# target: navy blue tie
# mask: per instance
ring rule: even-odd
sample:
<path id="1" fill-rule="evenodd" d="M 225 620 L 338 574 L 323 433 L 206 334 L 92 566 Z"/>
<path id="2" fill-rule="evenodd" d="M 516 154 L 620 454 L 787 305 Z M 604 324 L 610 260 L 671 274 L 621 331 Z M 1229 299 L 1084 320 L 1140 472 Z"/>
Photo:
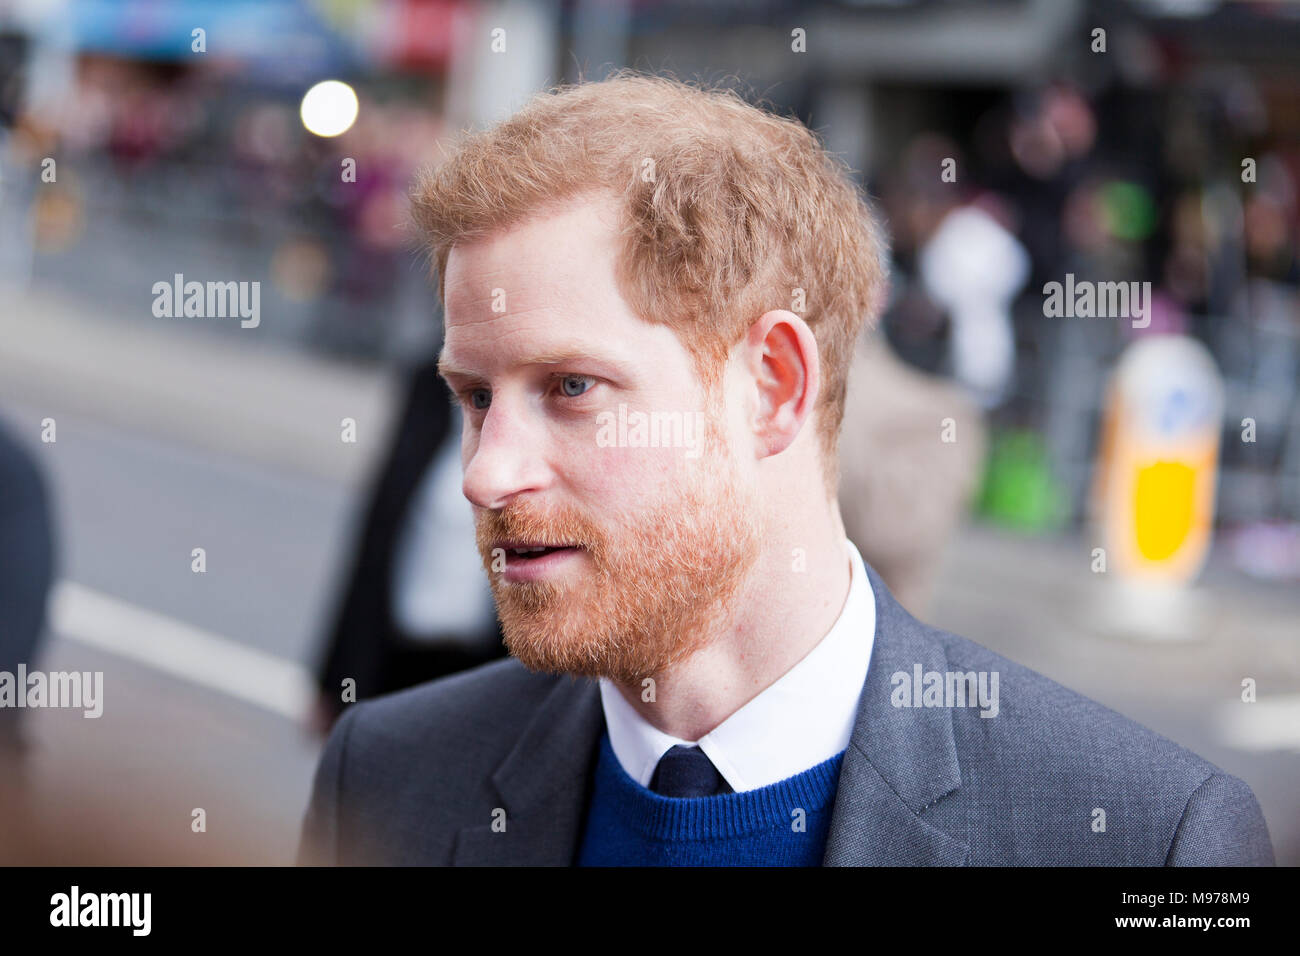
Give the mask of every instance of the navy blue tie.
<path id="1" fill-rule="evenodd" d="M 698 746 L 675 745 L 665 753 L 658 763 L 648 788 L 659 794 L 671 797 L 701 797 L 734 792 L 731 787 L 708 758 Z"/>

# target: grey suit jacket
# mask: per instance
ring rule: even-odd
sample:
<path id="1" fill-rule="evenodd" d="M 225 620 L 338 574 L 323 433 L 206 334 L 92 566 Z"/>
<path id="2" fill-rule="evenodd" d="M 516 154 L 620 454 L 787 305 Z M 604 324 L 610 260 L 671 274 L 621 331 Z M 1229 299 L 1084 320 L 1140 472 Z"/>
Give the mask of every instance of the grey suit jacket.
<path id="1" fill-rule="evenodd" d="M 877 608 L 877 634 L 852 736 L 843 760 L 824 859 L 824 865 L 1272 865 L 1274 856 L 1261 810 L 1247 785 L 1165 738 L 969 640 L 924 625 L 907 614 L 868 565 Z M 570 865 L 578 852 L 603 718 L 597 681 L 531 673 L 512 658 L 386 696 L 350 705 L 325 744 L 303 825 L 298 860 L 302 864 Z M 912 675 L 918 663 L 923 672 L 999 673 L 998 714 L 982 718 L 978 706 L 895 707 L 893 674 Z"/>

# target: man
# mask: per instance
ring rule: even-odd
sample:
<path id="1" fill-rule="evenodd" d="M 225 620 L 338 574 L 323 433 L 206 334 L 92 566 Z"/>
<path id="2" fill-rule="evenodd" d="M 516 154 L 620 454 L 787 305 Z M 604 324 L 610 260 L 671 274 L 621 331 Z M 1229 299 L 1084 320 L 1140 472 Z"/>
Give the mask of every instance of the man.
<path id="1" fill-rule="evenodd" d="M 300 862 L 429 864 L 1253 864 L 1273 861 L 1266 828 L 1249 788 L 1171 742 L 967 640 L 921 625 L 901 608 L 845 535 L 836 500 L 837 439 L 851 354 L 863 322 L 876 320 L 884 295 L 883 245 L 872 215 L 846 173 L 801 124 L 754 109 L 733 95 L 627 73 L 537 97 L 509 121 L 471 137 L 415 190 L 417 220 L 431 246 L 447 320 L 439 369 L 461 405 L 463 482 L 511 659 L 349 707 L 327 740 L 304 823 Z"/>

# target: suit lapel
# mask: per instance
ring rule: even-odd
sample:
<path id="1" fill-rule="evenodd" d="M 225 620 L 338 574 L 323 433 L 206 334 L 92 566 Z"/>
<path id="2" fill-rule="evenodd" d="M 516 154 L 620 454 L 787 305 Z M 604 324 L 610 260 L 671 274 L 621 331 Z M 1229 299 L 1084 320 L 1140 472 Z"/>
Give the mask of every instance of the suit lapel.
<path id="1" fill-rule="evenodd" d="M 876 603 L 876 631 L 871 659 L 850 743 L 843 758 L 823 864 L 828 865 L 963 865 L 968 855 L 968 845 L 923 820 L 923 810 L 961 786 L 950 711 L 943 707 L 902 708 L 891 705 L 891 675 L 900 671 L 910 675 L 918 662 L 924 671 L 944 672 L 947 665 L 943 647 L 895 601 L 876 571 L 866 566 Z"/>
<path id="2" fill-rule="evenodd" d="M 491 777 L 505 811 L 505 830 L 494 830 L 492 824 L 463 827 L 459 832 L 453 856 L 454 865 L 569 865 L 574 861 L 588 796 L 590 773 L 604 721 L 597 682 L 561 675 L 511 752 Z"/>

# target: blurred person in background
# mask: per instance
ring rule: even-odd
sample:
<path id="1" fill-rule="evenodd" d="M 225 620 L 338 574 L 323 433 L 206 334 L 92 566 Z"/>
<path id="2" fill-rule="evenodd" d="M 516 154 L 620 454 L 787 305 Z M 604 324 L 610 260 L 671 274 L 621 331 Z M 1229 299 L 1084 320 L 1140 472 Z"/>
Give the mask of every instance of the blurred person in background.
<path id="1" fill-rule="evenodd" d="M 945 355 L 922 359 L 937 372 L 930 374 L 899 358 L 883 331 L 867 329 L 855 345 L 841 437 L 841 509 L 849 539 L 859 543 L 865 560 L 878 570 L 899 602 L 917 617 L 926 614 L 945 550 L 979 488 L 987 439 L 982 409 L 1000 402 L 1014 377 L 1015 347 L 1009 309 L 1028 276 L 1028 256 L 1004 223 L 1011 218 L 999 198 L 989 192 L 942 181 L 938 173 L 949 156 L 964 169 L 965 161 L 956 143 L 931 132 L 913 139 L 885 180 L 884 204 L 896 234 L 893 295 L 886 318 L 909 351 L 944 339 Z M 944 425 L 949 419 L 955 427 L 944 441 Z"/>
<path id="2" fill-rule="evenodd" d="M 45 481 L 31 456 L 0 426 L 0 671 L 14 676 L 20 663 L 32 667 L 45 626 L 48 595 L 52 587 L 55 565 L 54 536 L 51 504 Z M 25 711 L 0 703 L 0 763 L 17 767 L 25 747 L 20 720 Z M 0 776 L 4 776 L 7 767 L 0 767 Z M 18 693 L 26 693 L 26 688 L 17 688 Z"/>
<path id="3" fill-rule="evenodd" d="M 371 490 L 355 539 L 354 554 L 318 674 L 319 697 L 312 722 L 315 729 L 324 734 L 351 700 L 360 700 L 410 686 L 493 660 L 505 654 L 491 594 L 478 561 L 471 508 L 461 489 L 459 412 L 454 414 L 446 389 L 437 374 L 436 359 L 420 364 L 409 376 L 400 417 L 394 428 L 386 457 Z M 344 695 L 350 678 L 356 693 Z"/>
<path id="4" fill-rule="evenodd" d="M 926 616 L 946 547 L 965 518 L 978 487 L 986 444 L 986 431 L 979 406 L 957 384 L 919 371 L 899 360 L 882 334 L 868 332 L 859 338 L 853 355 L 840 442 L 841 482 L 839 501 L 848 539 L 860 543 L 864 560 L 879 572 L 900 604 L 917 617 Z M 942 440 L 946 420 L 954 423 L 953 441 Z"/>
<path id="5" fill-rule="evenodd" d="M 961 149 L 945 136 L 927 132 L 911 141 L 884 182 L 883 204 L 896 231 L 895 266 L 899 289 L 886 322 L 905 344 L 946 337 L 944 356 L 927 363 L 944 369 L 979 407 L 992 409 L 1004 401 L 1015 378 L 1016 345 L 1010 306 L 1025 286 L 1030 274 L 1030 256 L 1015 235 L 1015 218 L 1009 204 L 999 194 L 974 186 Z M 945 180 L 940 174 L 947 164 L 962 171 L 958 180 Z"/>

